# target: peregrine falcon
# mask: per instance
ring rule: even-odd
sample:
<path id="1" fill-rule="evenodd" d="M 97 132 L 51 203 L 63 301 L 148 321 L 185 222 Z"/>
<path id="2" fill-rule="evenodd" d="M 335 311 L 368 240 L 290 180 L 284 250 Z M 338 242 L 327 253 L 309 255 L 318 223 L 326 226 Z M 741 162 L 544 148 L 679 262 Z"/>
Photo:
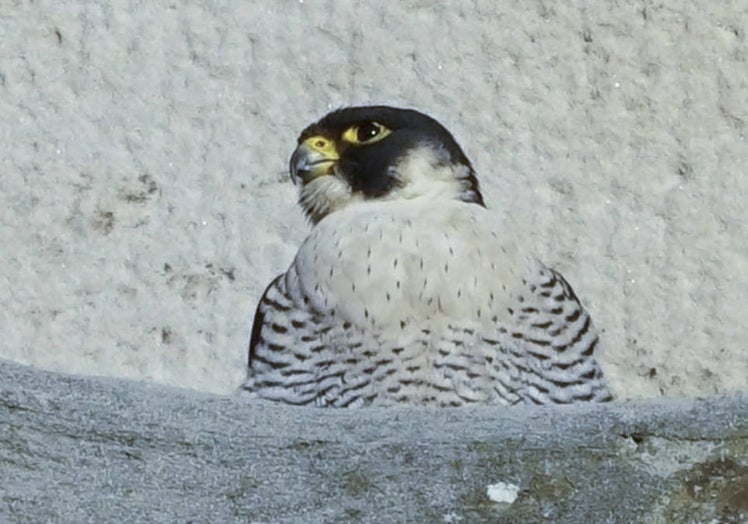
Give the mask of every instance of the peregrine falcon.
<path id="1" fill-rule="evenodd" d="M 451 133 L 436 120 L 418 111 L 382 106 L 337 109 L 302 131 L 290 162 L 290 176 L 299 189 L 299 202 L 313 227 L 287 271 L 271 281 L 258 304 L 251 333 L 247 379 L 242 388 L 252 396 L 300 405 L 333 406 L 383 405 L 400 403 L 457 406 L 475 403 L 511 405 L 521 403 L 543 404 L 610 401 L 612 397 L 595 356 L 599 338 L 588 314 L 563 276 L 524 252 L 508 217 L 493 216 L 486 208 L 473 167 Z"/>

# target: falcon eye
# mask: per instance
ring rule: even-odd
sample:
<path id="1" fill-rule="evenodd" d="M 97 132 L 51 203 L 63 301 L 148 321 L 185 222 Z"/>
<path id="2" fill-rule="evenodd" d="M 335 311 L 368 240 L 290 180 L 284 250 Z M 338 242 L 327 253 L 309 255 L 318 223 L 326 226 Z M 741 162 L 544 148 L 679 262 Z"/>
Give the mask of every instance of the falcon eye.
<path id="1" fill-rule="evenodd" d="M 363 143 L 368 141 L 372 139 L 378 135 L 381 129 L 378 124 L 372 122 L 368 122 L 358 127 L 356 134 L 357 141 Z"/>
<path id="2" fill-rule="evenodd" d="M 384 138 L 391 133 L 390 129 L 376 122 L 365 122 L 360 124 L 349 127 L 342 135 L 343 140 L 354 145 L 362 145 L 374 143 Z"/>

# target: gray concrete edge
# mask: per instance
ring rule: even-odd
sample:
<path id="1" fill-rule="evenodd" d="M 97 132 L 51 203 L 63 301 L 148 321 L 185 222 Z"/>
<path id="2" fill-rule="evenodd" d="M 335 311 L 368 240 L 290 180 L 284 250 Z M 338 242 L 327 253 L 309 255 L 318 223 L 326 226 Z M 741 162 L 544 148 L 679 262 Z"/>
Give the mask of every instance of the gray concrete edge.
<path id="1" fill-rule="evenodd" d="M 10 522 L 43 521 L 66 522 L 94 521 L 167 522 L 517 522 L 640 522 L 739 521 L 748 515 L 748 394 L 738 393 L 692 399 L 666 398 L 632 402 L 547 408 L 542 407 L 433 409 L 407 407 L 348 410 L 301 408 L 213 395 L 118 379 L 60 375 L 0 360 L 0 455 L 4 479 L 0 485 L 0 520 Z M 500 482 L 519 488 L 513 503 L 495 502 L 488 495 L 488 487 Z"/>

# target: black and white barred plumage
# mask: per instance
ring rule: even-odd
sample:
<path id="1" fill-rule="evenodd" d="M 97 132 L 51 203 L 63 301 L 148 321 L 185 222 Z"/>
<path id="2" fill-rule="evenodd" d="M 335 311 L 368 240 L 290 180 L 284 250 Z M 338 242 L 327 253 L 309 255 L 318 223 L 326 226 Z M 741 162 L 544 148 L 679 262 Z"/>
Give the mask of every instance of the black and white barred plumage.
<path id="1" fill-rule="evenodd" d="M 250 341 L 248 378 L 243 388 L 253 396 L 296 404 L 335 406 L 404 403 L 456 406 L 471 403 L 511 404 L 524 403 L 546 404 L 612 400 L 594 354 L 599 339 L 589 317 L 563 276 L 529 256 L 516 242 L 510 218 L 500 221 L 485 208 L 471 164 L 447 130 L 431 118 L 418 112 L 378 106 L 335 111 L 303 132 L 291 162 L 291 177 L 300 184 L 300 202 L 314 226 L 287 272 L 277 277 L 267 288 L 257 309 Z"/>

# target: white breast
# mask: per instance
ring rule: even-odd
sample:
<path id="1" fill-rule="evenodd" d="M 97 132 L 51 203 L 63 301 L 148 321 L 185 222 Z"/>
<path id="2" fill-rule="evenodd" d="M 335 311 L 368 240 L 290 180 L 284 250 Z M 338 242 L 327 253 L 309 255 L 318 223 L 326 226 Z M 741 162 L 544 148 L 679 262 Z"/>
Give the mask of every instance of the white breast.
<path id="1" fill-rule="evenodd" d="M 447 324 L 453 321 L 483 323 L 492 323 L 506 314 L 514 286 L 519 286 L 528 266 L 525 257 L 518 254 L 516 246 L 504 239 L 514 236 L 498 228 L 494 230 L 487 228 L 488 212 L 480 206 L 453 200 L 433 201 L 424 197 L 406 201 L 361 203 L 331 214 L 317 225 L 300 249 L 294 263 L 301 289 L 315 308 L 366 329 L 400 328 L 405 323 L 429 321 L 430 326 L 441 319 Z"/>

